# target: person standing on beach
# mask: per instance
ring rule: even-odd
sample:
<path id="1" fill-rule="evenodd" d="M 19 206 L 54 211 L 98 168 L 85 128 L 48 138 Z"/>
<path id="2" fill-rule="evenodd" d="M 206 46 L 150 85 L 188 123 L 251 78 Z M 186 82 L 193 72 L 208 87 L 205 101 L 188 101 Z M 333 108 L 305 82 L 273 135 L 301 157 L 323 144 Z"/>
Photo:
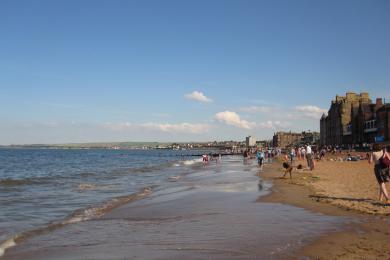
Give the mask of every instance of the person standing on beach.
<path id="1" fill-rule="evenodd" d="M 322 160 L 325 156 L 326 152 L 325 148 L 322 148 L 320 152 L 320 158 L 318 159 Z"/>
<path id="2" fill-rule="evenodd" d="M 305 147 L 301 147 L 300 151 L 301 155 L 301 159 L 304 160 L 306 159 L 306 152 Z"/>
<path id="3" fill-rule="evenodd" d="M 293 164 L 293 160 L 294 162 L 295 156 L 296 156 L 294 147 L 292 147 L 290 151 L 290 155 L 289 153 L 290 157 L 290 159 L 291 165 L 290 163 L 291 167 Z"/>
<path id="4" fill-rule="evenodd" d="M 306 145 L 306 155 L 308 167 L 311 170 L 315 169 L 314 168 L 312 154 L 312 150 L 310 145 L 308 145 L 310 144 Z"/>
<path id="5" fill-rule="evenodd" d="M 388 182 L 388 173 L 389 169 L 388 167 L 386 168 L 382 166 L 380 161 L 382 157 L 383 158 L 386 157 L 390 159 L 390 157 L 386 149 L 386 148 L 381 149 L 381 146 L 378 144 L 374 144 L 369 161 L 370 164 L 374 162 L 374 173 L 376 178 L 379 185 L 379 201 L 382 201 L 384 197 L 386 199 L 386 203 L 389 204 L 390 202 L 388 194 L 385 183 Z"/>
<path id="6" fill-rule="evenodd" d="M 295 149 L 295 153 L 298 160 L 301 160 L 300 148 L 297 146 Z"/>

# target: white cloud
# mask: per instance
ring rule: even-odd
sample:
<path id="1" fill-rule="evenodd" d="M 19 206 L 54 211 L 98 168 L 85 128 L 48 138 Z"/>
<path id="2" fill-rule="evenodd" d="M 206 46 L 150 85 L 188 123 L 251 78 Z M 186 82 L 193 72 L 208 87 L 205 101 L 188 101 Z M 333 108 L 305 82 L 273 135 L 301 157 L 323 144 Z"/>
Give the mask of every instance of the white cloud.
<path id="1" fill-rule="evenodd" d="M 314 119 L 320 119 L 323 113 L 326 113 L 327 111 L 326 109 L 322 109 L 316 106 L 310 105 L 304 105 L 302 106 L 296 106 L 294 109 L 299 112 L 300 112 L 302 116 Z"/>
<path id="2" fill-rule="evenodd" d="M 209 125 L 205 124 L 193 124 L 189 123 L 171 124 L 164 124 L 150 123 L 146 123 L 148 124 L 143 124 L 142 127 L 143 127 L 154 130 L 158 130 L 164 132 L 185 133 L 198 134 L 203 133 L 209 131 L 210 127 Z"/>
<path id="3" fill-rule="evenodd" d="M 211 126 L 207 124 L 202 124 L 180 123 L 176 124 L 162 123 L 149 123 L 137 124 L 124 122 L 122 123 L 108 123 L 104 124 L 104 127 L 109 129 L 113 131 L 124 131 L 141 129 L 142 130 L 150 130 L 162 132 L 177 133 L 198 134 L 208 132 L 211 128 Z"/>
<path id="4" fill-rule="evenodd" d="M 266 113 L 275 112 L 281 110 L 277 107 L 273 106 L 251 106 L 247 107 L 243 107 L 239 109 L 242 111 L 252 113 Z"/>
<path id="5" fill-rule="evenodd" d="M 194 100 L 200 102 L 212 102 L 213 100 L 207 97 L 201 92 L 197 91 L 193 91 L 192 93 L 188 94 L 185 95 L 185 98 L 192 100 Z"/>
<path id="6" fill-rule="evenodd" d="M 278 118 L 282 119 L 283 118 L 292 119 L 296 120 L 306 118 L 315 119 L 319 119 L 322 115 L 328 111 L 326 109 L 322 109 L 316 106 L 310 105 L 301 105 L 303 106 L 298 106 L 291 108 L 285 108 L 277 106 L 255 106 L 243 107 L 239 110 L 249 113 L 257 113 L 268 114 L 274 118 Z"/>
<path id="7" fill-rule="evenodd" d="M 242 120 L 238 114 L 234 112 L 228 111 L 223 111 L 225 112 L 220 112 L 215 115 L 214 117 L 217 121 L 240 128 L 247 129 L 251 129 L 255 127 L 256 125 L 257 124 L 253 122 L 249 122 L 245 120 Z"/>
<path id="8" fill-rule="evenodd" d="M 290 122 L 273 121 L 269 120 L 268 121 L 260 123 L 258 125 L 259 128 L 268 129 L 283 129 L 289 127 L 291 125 Z"/>

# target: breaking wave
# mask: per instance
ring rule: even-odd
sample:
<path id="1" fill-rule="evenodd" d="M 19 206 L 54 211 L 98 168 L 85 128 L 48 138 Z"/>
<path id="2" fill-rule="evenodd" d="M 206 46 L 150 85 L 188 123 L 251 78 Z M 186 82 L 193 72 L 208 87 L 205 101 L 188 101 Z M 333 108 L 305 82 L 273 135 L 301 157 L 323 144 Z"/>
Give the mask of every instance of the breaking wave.
<path id="1" fill-rule="evenodd" d="M 201 163 L 202 161 L 202 159 L 201 158 L 197 158 L 197 159 L 188 160 L 182 161 L 182 164 L 187 166 L 197 164 L 197 163 Z"/>

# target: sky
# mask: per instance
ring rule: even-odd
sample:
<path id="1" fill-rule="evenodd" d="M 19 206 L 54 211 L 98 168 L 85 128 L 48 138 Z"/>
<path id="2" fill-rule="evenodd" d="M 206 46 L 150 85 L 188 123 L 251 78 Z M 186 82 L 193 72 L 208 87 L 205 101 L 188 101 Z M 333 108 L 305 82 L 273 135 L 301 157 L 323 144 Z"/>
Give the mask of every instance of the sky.
<path id="1" fill-rule="evenodd" d="M 52 0 L 44 1 L 0 0 L 0 144 L 67 143 L 92 142 L 139 141 L 184 142 L 191 141 L 242 140 L 249 135 L 262 139 L 270 139 L 275 131 L 318 131 L 320 115 L 328 110 L 332 99 L 347 92 L 369 92 L 372 99 L 383 97 L 390 101 L 390 1 L 384 0 L 296 1 L 280 0 L 265 1 L 235 0 L 122 1 L 118 0 Z"/>

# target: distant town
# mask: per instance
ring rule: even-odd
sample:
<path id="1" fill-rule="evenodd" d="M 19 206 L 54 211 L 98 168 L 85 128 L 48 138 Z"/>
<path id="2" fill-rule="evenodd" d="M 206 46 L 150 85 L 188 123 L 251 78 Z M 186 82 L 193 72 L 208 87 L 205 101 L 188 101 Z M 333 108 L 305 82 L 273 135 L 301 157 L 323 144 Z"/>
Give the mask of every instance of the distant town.
<path id="1" fill-rule="evenodd" d="M 370 98 L 369 94 L 365 92 L 358 94 L 349 91 L 345 96 L 337 96 L 332 102 L 327 115 L 323 114 L 320 120 L 320 132 L 312 131 L 295 132 L 287 131 L 277 131 L 270 140 L 257 140 L 252 136 L 248 136 L 242 141 L 185 142 L 162 143 L 158 142 L 121 142 L 99 143 L 48 144 L 14 145 L 0 146 L 0 148 L 41 148 L 64 149 L 141 149 L 145 150 L 156 149 L 189 150 L 187 149 L 214 149 L 234 151 L 239 151 L 246 148 L 264 148 L 275 147 L 284 148 L 294 146 L 301 146 L 305 144 L 324 146 L 356 147 L 363 148 L 371 144 L 380 142 L 386 143 L 390 143 L 390 103 L 385 103 L 382 98 L 377 98 L 374 104 Z"/>
<path id="2" fill-rule="evenodd" d="M 314 144 L 318 143 L 320 134 L 317 132 L 304 132 L 300 133 L 286 132 L 278 132 L 274 134 L 273 139 L 265 140 L 256 140 L 256 138 L 252 136 L 248 136 L 242 141 L 224 141 L 202 142 L 178 142 L 170 143 L 148 142 L 123 142 L 101 143 L 83 143 L 61 144 L 42 144 L 20 145 L 16 145 L 0 146 L 0 148 L 30 148 L 61 149 L 112 149 L 116 150 L 123 149 L 138 149 L 142 150 L 163 149 L 179 150 L 200 149 L 213 149 L 233 151 L 236 152 L 246 148 L 257 148 L 280 147 L 284 148 L 293 144 L 308 144 L 306 143 Z"/>

